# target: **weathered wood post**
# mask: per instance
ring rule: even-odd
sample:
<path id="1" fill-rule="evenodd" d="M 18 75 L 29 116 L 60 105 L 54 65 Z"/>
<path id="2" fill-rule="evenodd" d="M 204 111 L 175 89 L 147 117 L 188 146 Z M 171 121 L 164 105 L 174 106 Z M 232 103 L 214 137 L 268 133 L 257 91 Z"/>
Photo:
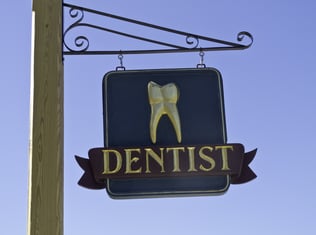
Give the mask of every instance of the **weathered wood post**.
<path id="1" fill-rule="evenodd" d="M 30 111 L 31 115 L 30 132 L 29 163 L 29 188 L 28 211 L 28 224 L 27 235 L 63 235 L 63 122 L 63 91 L 64 87 L 63 74 L 62 49 L 62 0 L 33 0 L 33 17 L 32 40 L 31 98 Z"/>

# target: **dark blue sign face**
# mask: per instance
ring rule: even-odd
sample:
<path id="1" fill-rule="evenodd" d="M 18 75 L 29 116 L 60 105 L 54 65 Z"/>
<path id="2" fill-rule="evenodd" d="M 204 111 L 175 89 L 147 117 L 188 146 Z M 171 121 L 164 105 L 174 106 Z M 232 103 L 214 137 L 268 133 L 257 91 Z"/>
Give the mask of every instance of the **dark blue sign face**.
<path id="1" fill-rule="evenodd" d="M 210 68 L 202 69 L 141 70 L 137 71 L 115 71 L 107 73 L 104 77 L 103 85 L 104 131 L 104 141 L 105 147 L 125 147 L 157 146 L 166 149 L 173 149 L 178 146 L 226 144 L 226 133 L 223 94 L 221 74 L 216 69 Z M 213 176 L 201 176 L 197 175 L 177 177 L 132 177 L 138 168 L 133 169 L 133 157 L 129 156 L 130 177 L 122 179 L 107 179 L 106 185 L 109 195 L 114 198 L 137 197 L 150 197 L 221 194 L 227 190 L 230 184 L 230 179 L 229 175 Z M 181 159 L 174 151 L 173 171 L 188 171 L 188 169 L 181 169 L 179 163 Z"/>

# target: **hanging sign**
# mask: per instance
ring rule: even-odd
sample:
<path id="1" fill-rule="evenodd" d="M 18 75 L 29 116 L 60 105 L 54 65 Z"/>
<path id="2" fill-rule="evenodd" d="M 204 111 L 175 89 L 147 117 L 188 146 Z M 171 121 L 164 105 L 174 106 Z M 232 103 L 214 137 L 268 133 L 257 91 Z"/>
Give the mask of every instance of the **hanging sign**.
<path id="1" fill-rule="evenodd" d="M 256 150 L 245 153 L 243 145 L 236 143 L 231 144 L 227 143 L 224 107 L 222 79 L 218 70 L 211 68 L 201 69 L 177 69 L 155 70 L 119 71 L 108 72 L 104 77 L 103 82 L 104 143 L 104 147 L 90 149 L 88 159 L 75 156 L 84 173 L 78 184 L 91 189 L 106 189 L 109 195 L 114 198 L 207 195 L 221 194 L 226 192 L 230 184 L 235 184 L 248 182 L 256 177 L 254 173 L 248 166 L 255 156 Z"/>

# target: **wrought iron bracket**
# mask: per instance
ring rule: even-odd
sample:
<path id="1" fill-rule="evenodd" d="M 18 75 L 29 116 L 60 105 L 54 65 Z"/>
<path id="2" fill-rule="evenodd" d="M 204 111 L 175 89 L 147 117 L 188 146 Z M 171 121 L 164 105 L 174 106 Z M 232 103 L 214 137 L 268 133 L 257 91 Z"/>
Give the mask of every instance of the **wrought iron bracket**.
<path id="1" fill-rule="evenodd" d="M 69 15 L 73 22 L 63 31 L 63 55 L 102 55 L 135 54 L 175 53 L 186 52 L 198 52 L 202 50 L 207 51 L 243 50 L 249 48 L 253 42 L 253 36 L 248 32 L 244 31 L 237 33 L 237 39 L 238 43 L 231 42 L 217 39 L 195 34 L 172 29 L 148 23 L 111 14 L 87 8 L 66 3 L 63 3 L 63 7 L 69 9 L 68 11 Z M 74 28 L 88 28 L 102 31 L 150 43 L 161 46 L 163 48 L 150 50 L 91 50 L 88 36 L 81 35 L 73 37 L 73 41 L 70 45 L 66 40 L 67 36 Z M 163 42 L 150 38 L 127 33 L 97 25 L 87 22 L 85 18 L 85 13 L 106 17 L 144 27 L 166 32 L 175 35 L 185 37 L 184 46 L 173 43 Z M 211 46 L 201 46 L 202 41 L 213 45 Z M 249 42 L 246 44 L 242 44 L 240 43 L 245 40 Z M 64 19 L 66 12 L 64 9 Z"/>

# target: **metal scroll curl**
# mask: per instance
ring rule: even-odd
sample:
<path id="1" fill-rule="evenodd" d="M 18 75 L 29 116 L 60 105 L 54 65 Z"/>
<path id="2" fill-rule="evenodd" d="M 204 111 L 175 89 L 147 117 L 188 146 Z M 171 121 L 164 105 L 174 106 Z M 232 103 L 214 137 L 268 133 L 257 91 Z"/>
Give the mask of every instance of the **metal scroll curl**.
<path id="1" fill-rule="evenodd" d="M 204 51 L 213 51 L 236 50 L 241 50 L 249 48 L 253 42 L 253 37 L 249 32 L 243 31 L 237 34 L 237 42 L 243 42 L 248 39 L 249 43 L 247 44 L 236 43 L 203 36 L 160 26 L 119 16 L 82 7 L 65 3 L 64 2 L 64 7 L 69 8 L 69 16 L 73 22 L 66 29 L 63 34 L 64 54 L 67 55 L 96 55 L 101 54 L 105 55 L 124 54 L 143 54 L 166 53 L 193 52 L 200 51 L 202 47 Z M 73 30 L 79 28 L 84 28 L 84 27 L 98 30 L 150 43 L 161 46 L 163 48 L 150 50 L 121 50 L 117 51 L 105 50 L 90 50 L 90 45 L 89 38 L 83 35 L 79 35 L 74 37 L 66 36 Z M 185 36 L 185 45 L 181 45 L 167 42 L 160 41 L 150 38 L 127 33 L 97 25 L 90 23 L 84 22 L 85 18 L 85 13 L 106 17 L 133 24 L 169 33 L 173 35 L 181 36 Z M 215 46 L 201 46 L 200 41 L 215 44 Z M 72 38 L 69 44 L 66 40 L 66 37 Z"/>
<path id="2" fill-rule="evenodd" d="M 186 38 L 186 43 L 189 45 L 193 45 L 191 46 L 192 50 L 194 48 L 198 48 L 199 44 L 199 38 L 197 36 L 191 35 L 187 35 Z"/>
<path id="3" fill-rule="evenodd" d="M 253 37 L 250 33 L 246 31 L 241 31 L 243 32 L 239 32 L 237 36 L 237 40 L 240 42 L 243 41 L 243 40 L 246 36 L 249 40 L 250 38 L 250 42 L 247 46 L 248 49 L 252 44 L 253 42 Z"/>
<path id="4" fill-rule="evenodd" d="M 74 47 L 72 47 L 68 44 L 67 44 L 65 40 L 67 33 L 73 29 L 82 25 L 80 22 L 84 19 L 84 10 L 79 8 L 78 8 L 73 7 L 69 9 L 69 16 L 75 21 L 64 31 L 63 35 L 64 41 L 63 40 L 64 45 L 69 52 L 84 52 L 88 50 L 89 46 L 89 39 L 85 36 L 81 35 L 74 38 Z"/>

